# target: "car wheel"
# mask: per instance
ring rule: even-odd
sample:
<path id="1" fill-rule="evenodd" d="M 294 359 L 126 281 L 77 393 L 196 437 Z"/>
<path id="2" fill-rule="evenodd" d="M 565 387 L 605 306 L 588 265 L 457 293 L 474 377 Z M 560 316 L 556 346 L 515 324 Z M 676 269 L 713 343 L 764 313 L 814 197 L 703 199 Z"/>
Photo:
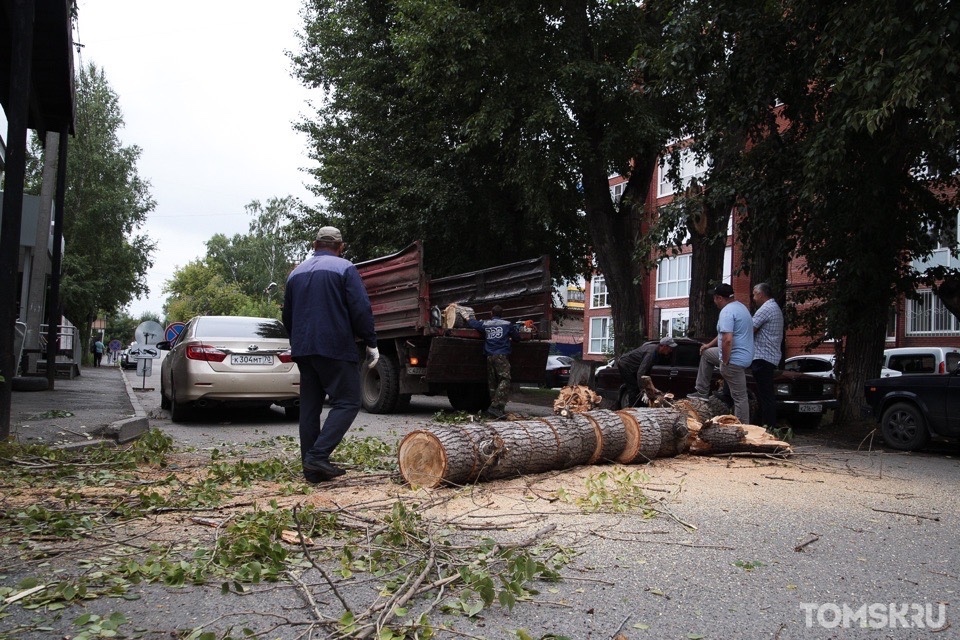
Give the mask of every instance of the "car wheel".
<path id="1" fill-rule="evenodd" d="M 171 421 L 177 423 L 186 421 L 189 416 L 190 411 L 188 405 L 177 400 L 176 389 L 174 385 L 171 389 L 170 408 Z"/>
<path id="2" fill-rule="evenodd" d="M 822 414 L 797 414 L 789 417 L 788 421 L 794 429 L 816 429 L 820 424 L 822 418 Z"/>
<path id="3" fill-rule="evenodd" d="M 284 413 L 286 418 L 291 421 L 298 421 L 300 416 L 300 406 L 284 406 Z"/>
<path id="4" fill-rule="evenodd" d="M 383 354 L 374 369 L 370 369 L 361 363 L 361 386 L 362 392 L 361 403 L 364 410 L 372 414 L 389 414 L 395 411 L 399 396 L 399 366 L 396 360 L 388 354 Z"/>
<path id="5" fill-rule="evenodd" d="M 630 402 L 630 394 L 625 385 L 622 385 L 620 391 L 618 398 L 617 409 L 621 409 L 639 407 L 646 407 L 642 400 L 642 395 L 638 397 L 635 404 Z"/>
<path id="6" fill-rule="evenodd" d="M 171 403 L 169 398 L 167 397 L 165 388 L 163 383 L 161 379 L 161 387 L 160 391 L 161 395 L 160 402 L 160 408 L 163 410 L 170 410 Z"/>
<path id="7" fill-rule="evenodd" d="M 881 431 L 886 444 L 891 448 L 904 451 L 916 451 L 926 445 L 929 440 L 929 432 L 924 417 L 914 405 L 907 403 L 896 403 L 888 408 L 884 413 L 881 420 Z"/>

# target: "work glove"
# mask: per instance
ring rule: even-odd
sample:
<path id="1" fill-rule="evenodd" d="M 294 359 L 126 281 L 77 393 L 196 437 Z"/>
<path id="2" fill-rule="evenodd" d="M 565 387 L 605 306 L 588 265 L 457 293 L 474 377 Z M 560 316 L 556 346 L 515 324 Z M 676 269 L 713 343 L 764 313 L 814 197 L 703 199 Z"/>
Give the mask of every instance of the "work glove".
<path id="1" fill-rule="evenodd" d="M 366 347 L 367 357 L 367 368 L 371 369 L 375 368 L 378 362 L 380 356 L 379 351 L 377 347 L 370 347 Z"/>

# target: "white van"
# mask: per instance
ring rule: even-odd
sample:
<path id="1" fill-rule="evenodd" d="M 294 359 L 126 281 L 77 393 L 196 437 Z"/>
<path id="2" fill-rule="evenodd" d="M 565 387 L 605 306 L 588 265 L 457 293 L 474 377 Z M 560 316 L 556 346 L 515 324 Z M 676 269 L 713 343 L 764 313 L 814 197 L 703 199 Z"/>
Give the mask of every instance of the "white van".
<path id="1" fill-rule="evenodd" d="M 884 367 L 898 371 L 905 375 L 916 374 L 946 374 L 954 371 L 960 363 L 960 348 L 954 347 L 904 347 L 884 350 Z"/>

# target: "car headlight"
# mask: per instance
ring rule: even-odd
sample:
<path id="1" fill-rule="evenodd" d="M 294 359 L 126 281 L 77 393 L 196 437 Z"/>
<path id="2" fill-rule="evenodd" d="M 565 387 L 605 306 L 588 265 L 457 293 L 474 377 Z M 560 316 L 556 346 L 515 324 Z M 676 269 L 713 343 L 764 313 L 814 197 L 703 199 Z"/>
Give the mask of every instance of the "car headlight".
<path id="1" fill-rule="evenodd" d="M 786 396 L 790 395 L 791 390 L 790 389 L 790 384 L 786 383 L 775 384 L 775 391 L 776 395 Z"/>
<path id="2" fill-rule="evenodd" d="M 823 386 L 823 391 L 824 395 L 835 396 L 835 383 L 825 383 Z"/>

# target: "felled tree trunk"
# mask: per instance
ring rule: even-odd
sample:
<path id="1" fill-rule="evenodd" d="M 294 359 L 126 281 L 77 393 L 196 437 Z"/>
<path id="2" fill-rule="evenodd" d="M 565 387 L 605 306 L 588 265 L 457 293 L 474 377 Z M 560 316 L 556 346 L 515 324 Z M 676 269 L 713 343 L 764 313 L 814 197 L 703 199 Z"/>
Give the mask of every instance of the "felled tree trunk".
<path id="1" fill-rule="evenodd" d="M 671 457 L 686 452 L 705 455 L 745 452 L 788 453 L 790 445 L 774 438 L 760 427 L 738 424 L 735 417 L 727 415 L 712 417 L 702 424 L 692 416 L 700 415 L 695 409 L 637 408 L 615 412 L 606 410 L 529 420 L 451 425 L 439 424 L 410 432 L 401 442 L 398 451 L 400 473 L 410 485 L 430 488 L 445 484 L 458 485 L 611 461 L 626 464 L 646 463 L 656 458 Z M 707 401 L 698 410 L 708 412 Z"/>

